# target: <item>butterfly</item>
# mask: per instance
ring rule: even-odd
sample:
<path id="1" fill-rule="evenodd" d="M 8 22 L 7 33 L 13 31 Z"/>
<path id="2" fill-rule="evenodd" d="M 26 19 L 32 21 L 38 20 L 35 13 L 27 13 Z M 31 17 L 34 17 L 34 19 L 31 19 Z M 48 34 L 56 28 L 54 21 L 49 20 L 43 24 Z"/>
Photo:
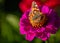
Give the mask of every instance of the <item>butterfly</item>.
<path id="1" fill-rule="evenodd" d="M 30 23 L 31 23 L 33 27 L 40 27 L 45 23 L 46 19 L 46 15 L 44 15 L 41 11 L 40 13 L 40 8 L 39 10 L 38 6 L 34 0 L 32 3 L 31 11 L 30 9 L 29 17 Z"/>

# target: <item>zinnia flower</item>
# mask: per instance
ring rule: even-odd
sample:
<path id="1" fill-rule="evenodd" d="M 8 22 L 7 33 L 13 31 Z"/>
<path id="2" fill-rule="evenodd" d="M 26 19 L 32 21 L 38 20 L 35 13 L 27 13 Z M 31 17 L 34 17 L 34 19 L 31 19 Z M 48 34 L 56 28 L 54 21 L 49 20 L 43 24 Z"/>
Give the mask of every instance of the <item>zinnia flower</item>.
<path id="1" fill-rule="evenodd" d="M 55 34 L 58 29 L 60 25 L 59 22 L 59 18 L 53 9 L 51 9 L 47 6 L 43 5 L 44 6 L 39 6 L 35 3 L 37 2 L 35 2 L 33 0 L 31 9 L 26 11 L 22 16 L 20 19 L 19 25 L 20 27 L 20 34 L 25 35 L 26 40 L 32 41 L 35 37 L 36 37 L 43 40 L 44 41 L 48 39 L 49 39 L 50 35 L 51 34 Z"/>

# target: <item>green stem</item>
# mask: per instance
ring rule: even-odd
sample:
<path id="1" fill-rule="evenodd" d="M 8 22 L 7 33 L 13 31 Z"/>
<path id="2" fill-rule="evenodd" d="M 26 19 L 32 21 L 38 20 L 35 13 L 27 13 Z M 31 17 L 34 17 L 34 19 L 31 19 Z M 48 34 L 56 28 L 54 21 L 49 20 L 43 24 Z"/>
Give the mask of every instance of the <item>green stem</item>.
<path id="1" fill-rule="evenodd" d="M 49 43 L 49 40 L 48 40 L 46 41 L 45 42 L 45 43 Z"/>

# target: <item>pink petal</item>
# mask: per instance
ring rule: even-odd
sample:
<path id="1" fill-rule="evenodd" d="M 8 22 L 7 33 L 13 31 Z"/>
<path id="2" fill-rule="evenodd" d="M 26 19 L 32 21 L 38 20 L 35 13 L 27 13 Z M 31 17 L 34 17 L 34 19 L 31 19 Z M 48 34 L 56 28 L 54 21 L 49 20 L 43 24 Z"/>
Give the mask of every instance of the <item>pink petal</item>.
<path id="1" fill-rule="evenodd" d="M 20 34 L 22 34 L 22 35 L 27 33 L 24 31 L 24 27 L 20 27 Z"/>
<path id="2" fill-rule="evenodd" d="M 46 27 L 47 31 L 48 31 L 53 34 L 55 34 L 58 28 L 54 27 L 56 26 L 51 25 L 47 25 Z"/>
<path id="3" fill-rule="evenodd" d="M 28 11 L 24 13 L 20 19 L 19 25 L 20 31 L 21 34 L 25 34 L 27 32 L 23 29 L 25 29 L 26 22 L 24 22 L 28 20 L 26 20 L 27 16 L 26 16 Z M 27 23 L 28 25 L 28 22 Z"/>
<path id="4" fill-rule="evenodd" d="M 35 35 L 35 33 L 34 32 L 30 32 L 26 34 L 26 40 L 32 41 L 34 39 Z"/>
<path id="5" fill-rule="evenodd" d="M 20 18 L 19 26 L 20 30 L 19 28 L 20 32 L 20 34 L 25 34 L 24 27 L 22 22 Z"/>
<path id="6" fill-rule="evenodd" d="M 47 6 L 43 6 L 42 9 L 43 14 L 44 13 L 48 13 L 49 12 L 49 8 Z"/>
<path id="7" fill-rule="evenodd" d="M 45 27 L 42 27 L 38 29 L 37 32 L 41 32 L 45 31 Z"/>
<path id="8" fill-rule="evenodd" d="M 41 38 L 44 42 L 45 41 L 50 37 L 50 33 L 47 33 L 46 36 L 45 36 Z"/>
<path id="9" fill-rule="evenodd" d="M 46 41 L 50 36 L 50 33 L 45 31 L 46 28 L 44 27 L 42 27 L 41 30 L 36 32 L 36 34 L 38 38 L 44 40 L 42 41 Z"/>

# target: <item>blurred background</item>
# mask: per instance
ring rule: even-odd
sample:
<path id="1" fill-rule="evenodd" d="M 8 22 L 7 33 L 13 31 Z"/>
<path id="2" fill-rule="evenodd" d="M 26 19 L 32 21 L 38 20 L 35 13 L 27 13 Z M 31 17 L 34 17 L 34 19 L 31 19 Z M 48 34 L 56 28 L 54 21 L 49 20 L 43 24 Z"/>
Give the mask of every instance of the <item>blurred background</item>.
<path id="1" fill-rule="evenodd" d="M 1 32 L 0 37 L 0 43 L 44 43 L 42 40 L 36 38 L 32 41 L 30 42 L 26 40 L 25 41 L 25 37 L 19 33 L 19 27 L 18 23 L 19 25 L 19 20 L 22 15 L 22 12 L 19 8 L 18 4 L 19 4 L 21 0 L 0 0 L 0 34 Z M 46 43 L 60 43 L 60 28 L 55 35 L 51 35 L 50 39 L 49 37 L 49 42 L 48 41 L 44 42 Z M 56 11 L 60 17 L 60 6 L 59 5 L 55 7 L 54 10 L 56 10 Z"/>

